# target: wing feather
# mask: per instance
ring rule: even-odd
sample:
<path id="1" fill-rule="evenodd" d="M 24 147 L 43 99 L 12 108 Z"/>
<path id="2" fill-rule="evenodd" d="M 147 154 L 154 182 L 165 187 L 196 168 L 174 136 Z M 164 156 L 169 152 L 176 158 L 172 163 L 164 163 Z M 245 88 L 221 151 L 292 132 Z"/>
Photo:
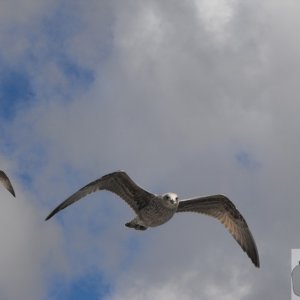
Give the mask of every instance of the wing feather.
<path id="1" fill-rule="evenodd" d="M 202 213 L 213 217 L 218 219 L 228 230 L 244 251 L 245 251 L 256 267 L 260 267 L 259 257 L 256 245 L 253 237 L 244 218 L 236 208 L 234 204 L 224 195 L 212 195 L 212 196 L 193 198 L 180 201 L 178 207 L 177 212 L 193 212 Z"/>
<path id="2" fill-rule="evenodd" d="M 118 171 L 105 175 L 98 179 L 88 184 L 73 194 L 59 205 L 47 216 L 46 220 L 50 219 L 54 215 L 58 212 L 63 209 L 84 197 L 91 193 L 101 190 L 106 190 L 112 192 L 117 195 L 121 198 L 138 214 L 139 210 L 148 205 L 151 198 L 155 196 L 155 195 L 145 190 L 140 187 L 123 171 Z"/>
<path id="3" fill-rule="evenodd" d="M 12 185 L 8 177 L 4 172 L 0 170 L 0 181 L 5 188 L 15 197 L 15 193 Z"/>

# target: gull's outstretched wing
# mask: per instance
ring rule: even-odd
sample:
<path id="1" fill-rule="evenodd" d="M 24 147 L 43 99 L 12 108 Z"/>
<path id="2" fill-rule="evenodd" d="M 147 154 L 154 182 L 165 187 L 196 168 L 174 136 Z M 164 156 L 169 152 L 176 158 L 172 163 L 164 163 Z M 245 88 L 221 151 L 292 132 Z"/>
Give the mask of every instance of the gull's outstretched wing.
<path id="1" fill-rule="evenodd" d="M 5 188 L 15 197 L 15 193 L 12 185 L 9 179 L 6 174 L 2 171 L 0 169 L 0 181 Z"/>
<path id="2" fill-rule="evenodd" d="M 244 251 L 245 251 L 256 267 L 260 267 L 259 257 L 256 245 L 253 237 L 244 218 L 236 208 L 234 204 L 226 197 L 222 195 L 211 195 L 213 196 L 202 197 L 187 199 L 180 201 L 178 207 L 177 212 L 194 212 L 206 214 L 213 217 L 217 218 L 229 231 Z"/>
<path id="3" fill-rule="evenodd" d="M 124 171 L 117 171 L 106 175 L 90 183 L 79 190 L 72 195 L 63 202 L 58 206 L 47 216 L 46 220 L 50 219 L 54 215 L 58 212 L 89 194 L 95 192 L 99 190 L 106 190 L 114 193 L 126 201 L 129 206 L 138 214 L 140 209 L 148 205 L 150 199 L 156 196 L 139 187 Z"/>

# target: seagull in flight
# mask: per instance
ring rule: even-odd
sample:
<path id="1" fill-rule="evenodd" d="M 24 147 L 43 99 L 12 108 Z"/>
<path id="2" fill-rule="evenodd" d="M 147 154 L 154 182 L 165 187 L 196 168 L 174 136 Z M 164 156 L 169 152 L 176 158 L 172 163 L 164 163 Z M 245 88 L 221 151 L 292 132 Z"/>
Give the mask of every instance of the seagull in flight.
<path id="1" fill-rule="evenodd" d="M 0 171 L 0 182 L 15 198 L 15 193 L 12 185 L 9 179 L 5 173 L 1 170 Z"/>
<path id="2" fill-rule="evenodd" d="M 173 217 L 175 213 L 184 212 L 192 212 L 206 214 L 219 220 L 228 230 L 241 247 L 247 254 L 255 266 L 259 268 L 260 265 L 258 251 L 253 237 L 244 218 L 236 208 L 234 204 L 224 195 L 215 195 L 179 200 L 177 194 L 173 193 L 167 193 L 158 195 L 148 192 L 140 187 L 128 176 L 126 172 L 121 170 L 103 176 L 80 189 L 69 197 L 59 205 L 49 214 L 45 220 L 49 219 L 57 213 L 70 205 L 91 193 L 101 190 L 106 190 L 115 194 L 124 200 L 133 210 L 136 214 L 135 218 L 124 225 L 137 230 L 145 230 L 149 227 L 155 227 L 164 224 Z"/>

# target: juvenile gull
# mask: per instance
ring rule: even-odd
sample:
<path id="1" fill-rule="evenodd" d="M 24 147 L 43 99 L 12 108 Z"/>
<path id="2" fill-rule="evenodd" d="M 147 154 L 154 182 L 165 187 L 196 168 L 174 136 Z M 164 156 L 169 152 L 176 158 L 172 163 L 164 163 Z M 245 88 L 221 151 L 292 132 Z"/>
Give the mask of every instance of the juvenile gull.
<path id="1" fill-rule="evenodd" d="M 0 171 L 0 181 L 3 186 L 15 197 L 15 193 L 11 183 L 9 179 L 5 173 L 1 170 Z"/>
<path id="2" fill-rule="evenodd" d="M 106 175 L 88 184 L 76 192 L 60 204 L 47 216 L 46 221 L 58 212 L 89 194 L 101 190 L 106 190 L 114 193 L 126 201 L 129 206 L 135 211 L 136 217 L 125 225 L 130 228 L 138 230 L 145 230 L 149 227 L 155 227 L 163 224 L 172 218 L 175 213 L 180 212 L 194 212 L 208 215 L 218 219 L 229 231 L 244 251 L 245 251 L 256 267 L 259 267 L 259 257 L 256 245 L 252 235 L 244 218 L 235 207 L 235 206 L 225 195 L 216 195 L 179 200 L 177 194 L 173 193 L 168 193 L 160 195 L 153 194 L 141 188 L 123 171 L 117 171 Z"/>

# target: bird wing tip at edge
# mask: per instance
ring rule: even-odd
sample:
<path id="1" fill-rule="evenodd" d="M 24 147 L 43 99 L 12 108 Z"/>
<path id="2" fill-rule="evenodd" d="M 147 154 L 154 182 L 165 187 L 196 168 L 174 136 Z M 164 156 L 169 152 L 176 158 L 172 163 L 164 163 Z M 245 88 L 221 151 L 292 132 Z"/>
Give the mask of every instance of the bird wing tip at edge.
<path id="1" fill-rule="evenodd" d="M 260 261 L 258 255 L 253 256 L 255 257 L 251 257 L 250 256 L 251 260 L 256 268 L 260 268 Z"/>
<path id="2" fill-rule="evenodd" d="M 250 237 L 252 241 L 252 250 L 251 259 L 254 264 L 257 268 L 260 268 L 260 260 L 258 250 L 256 244 L 256 243 L 252 234 L 249 228 L 248 229 L 250 236 Z"/>
<path id="3" fill-rule="evenodd" d="M 50 219 L 51 218 L 51 214 L 47 216 L 44 221 L 46 221 Z"/>
<path id="4" fill-rule="evenodd" d="M 45 219 L 45 221 L 46 221 L 52 218 L 57 212 L 56 210 L 52 211 Z"/>
<path id="5" fill-rule="evenodd" d="M 257 249 L 256 250 L 254 260 L 253 262 L 256 267 L 259 268 L 260 268 L 260 262 L 259 255 Z"/>
<path id="6" fill-rule="evenodd" d="M 250 234 L 252 238 L 252 244 L 249 249 L 244 249 L 244 250 L 247 254 L 251 260 L 255 267 L 260 268 L 260 262 L 259 255 L 256 244 L 252 236 L 251 231 Z"/>
<path id="7" fill-rule="evenodd" d="M 16 196 L 15 191 L 12 189 L 8 191 L 14 196 L 15 198 Z"/>

